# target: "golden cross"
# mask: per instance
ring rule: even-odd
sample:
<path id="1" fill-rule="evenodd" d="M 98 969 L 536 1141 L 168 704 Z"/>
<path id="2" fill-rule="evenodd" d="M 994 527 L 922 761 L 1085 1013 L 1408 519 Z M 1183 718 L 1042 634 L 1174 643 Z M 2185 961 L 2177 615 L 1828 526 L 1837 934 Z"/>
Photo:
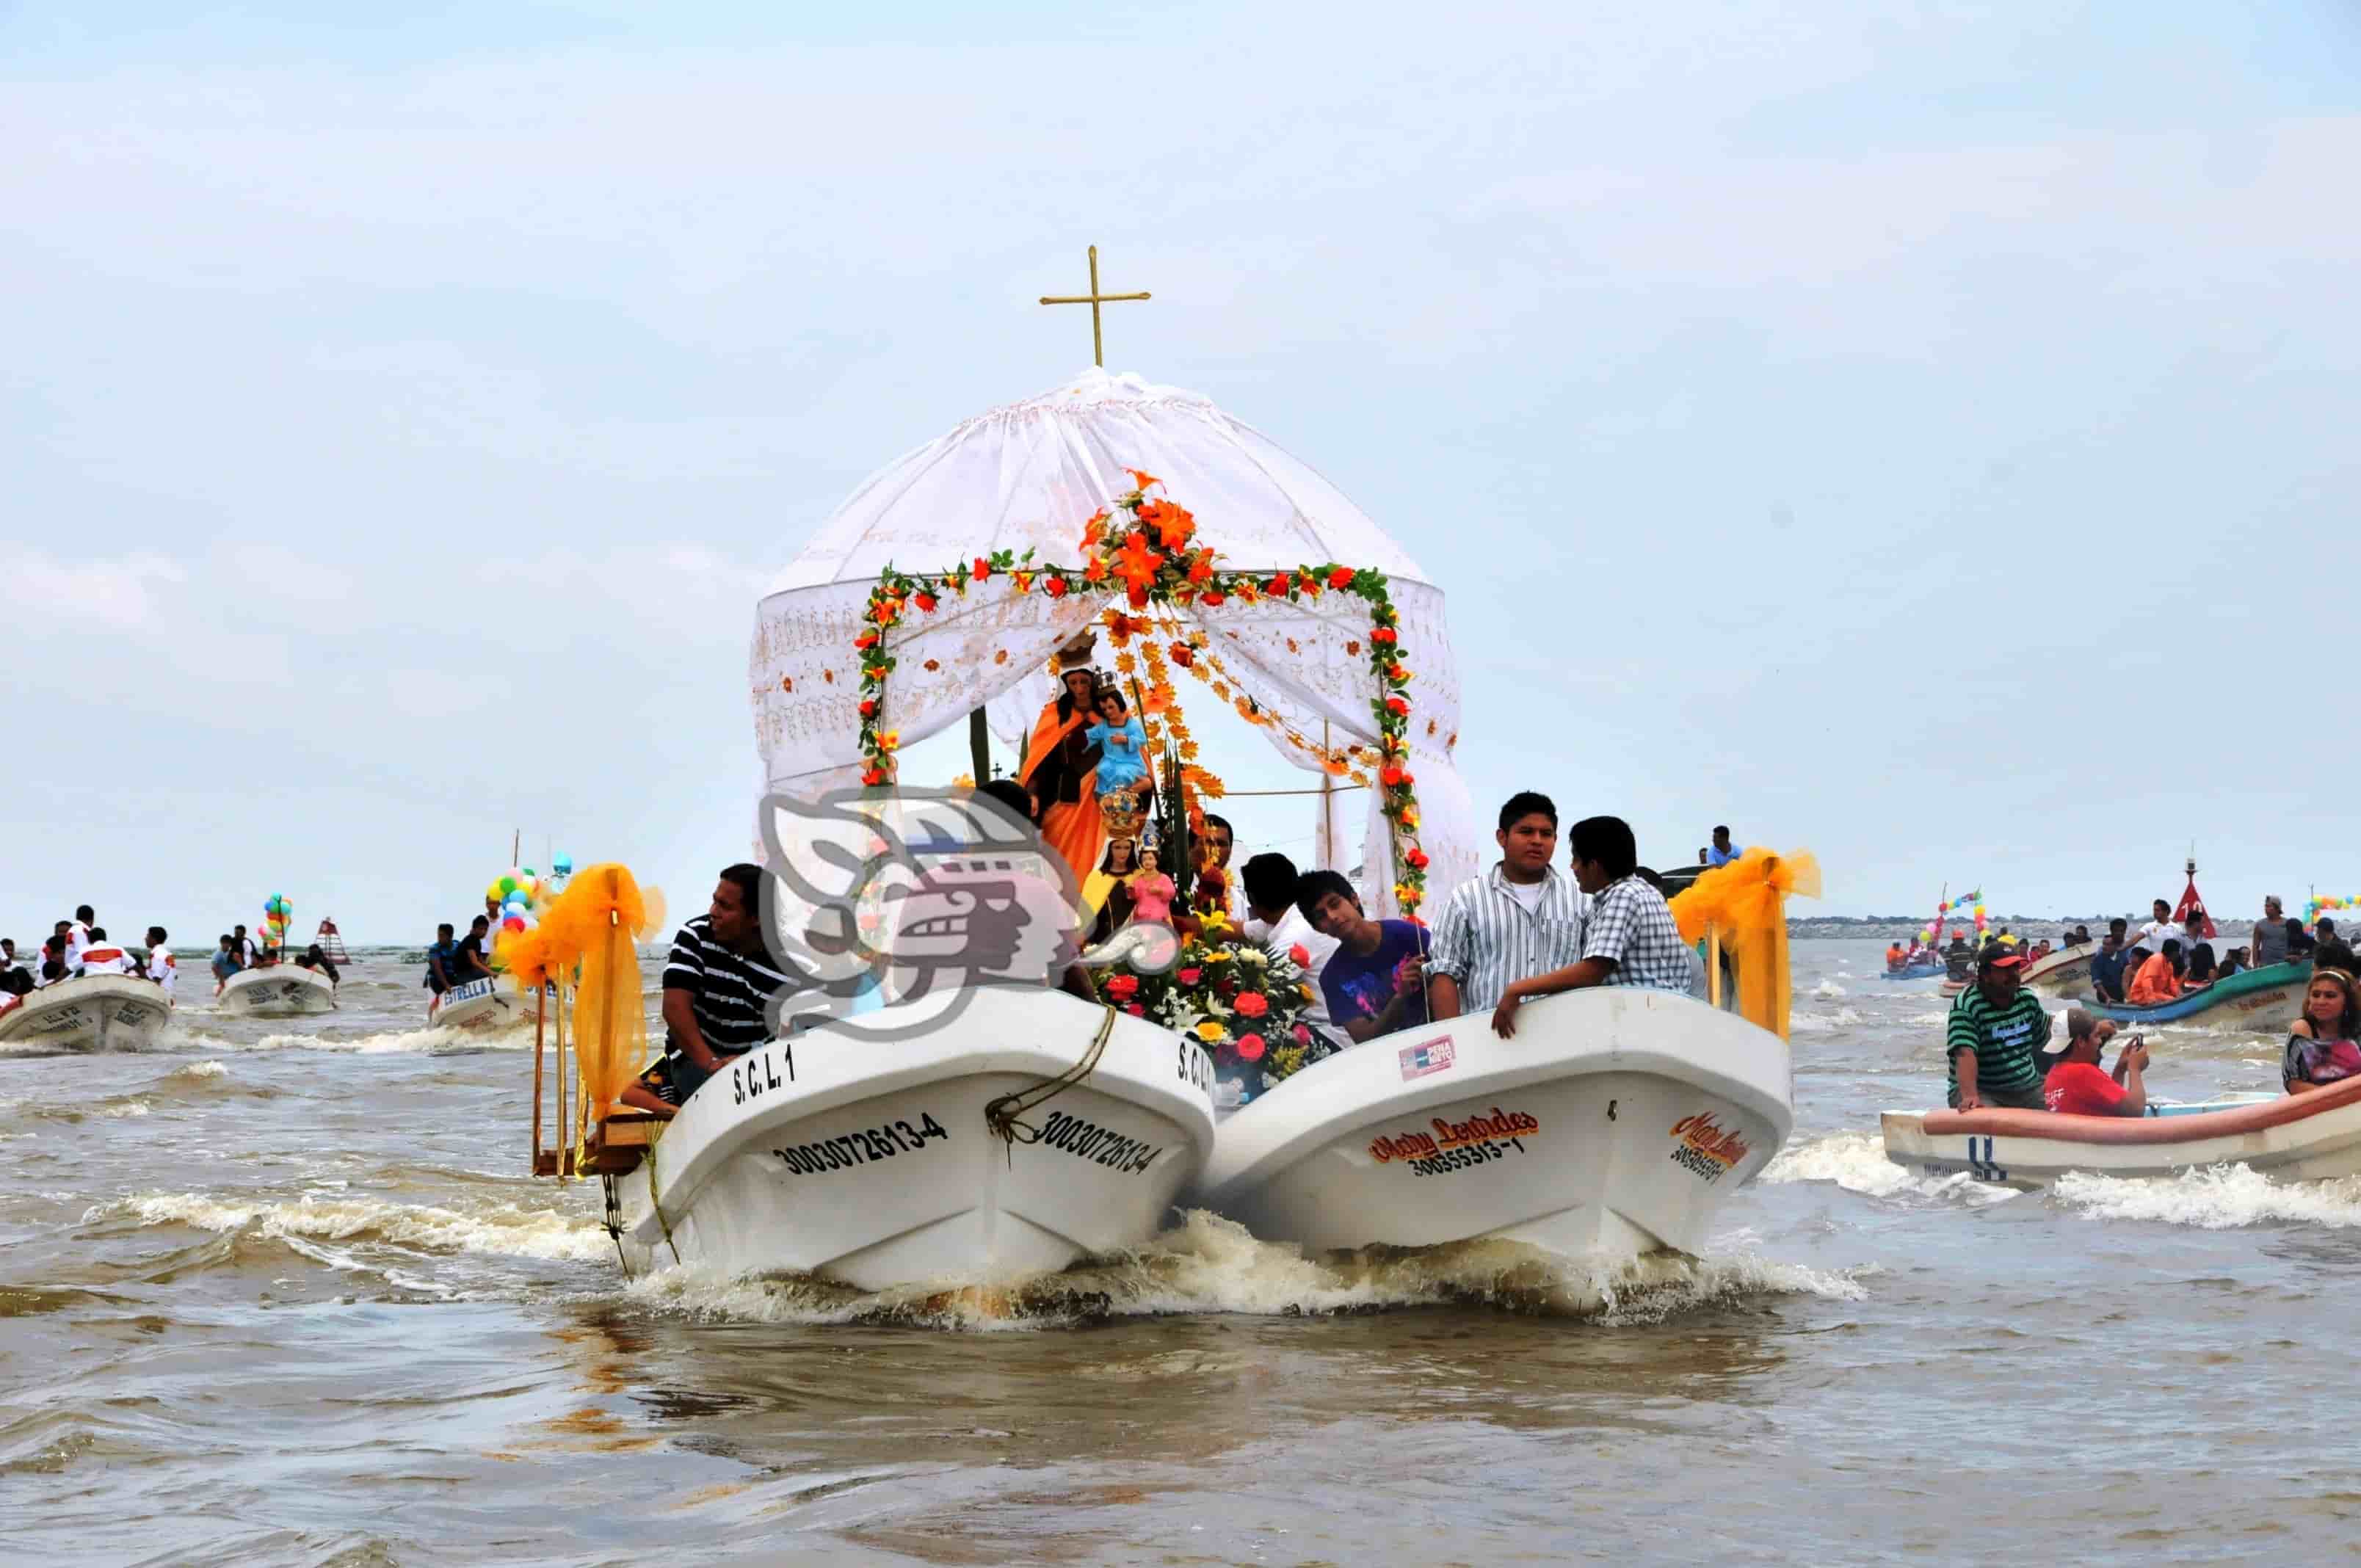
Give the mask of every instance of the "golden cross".
<path id="1" fill-rule="evenodd" d="M 1093 318 L 1094 365 L 1104 367 L 1100 305 L 1104 302 L 1148 300 L 1151 296 L 1146 291 L 1120 294 L 1104 294 L 1100 293 L 1096 247 L 1093 246 L 1088 248 L 1090 292 L 1087 296 L 1060 297 L 1042 297 L 1039 302 L 1043 305 L 1088 303 L 1091 307 Z"/>

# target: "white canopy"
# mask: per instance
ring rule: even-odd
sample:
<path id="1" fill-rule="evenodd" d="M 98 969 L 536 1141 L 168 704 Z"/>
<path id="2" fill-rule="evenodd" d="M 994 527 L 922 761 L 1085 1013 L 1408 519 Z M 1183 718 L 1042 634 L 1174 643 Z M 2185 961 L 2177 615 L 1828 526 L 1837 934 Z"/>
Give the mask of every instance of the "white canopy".
<path id="1" fill-rule="evenodd" d="M 761 600 L 750 660 L 757 739 L 771 790 L 807 795 L 856 784 L 860 776 L 857 638 L 871 588 L 884 567 L 930 574 L 1005 548 L 1048 565 L 1081 566 L 1087 519 L 1133 486 L 1127 468 L 1160 477 L 1166 496 L 1197 516 L 1197 543 L 1213 545 L 1223 568 L 1259 573 L 1334 562 L 1387 574 L 1411 680 L 1412 763 L 1434 894 L 1476 873 L 1479 843 L 1466 787 L 1453 763 L 1461 700 L 1440 590 L 1400 546 L 1321 476 L 1200 395 L 1092 368 L 1050 392 L 981 414 L 880 470 L 840 507 Z M 1019 746 L 1052 692 L 1047 661 L 1115 597 L 1024 595 L 995 580 L 894 627 L 886 720 L 907 746 L 983 705 L 1003 741 Z M 1336 593 L 1311 601 L 1268 600 L 1184 611 L 1254 697 L 1300 733 L 1373 744 L 1378 688 L 1367 658 L 1367 612 L 1358 598 Z M 1371 791 L 1363 848 L 1379 909 L 1391 913 L 1391 835 Z M 1316 773 L 1320 761 L 1267 729 L 1290 762 Z"/>

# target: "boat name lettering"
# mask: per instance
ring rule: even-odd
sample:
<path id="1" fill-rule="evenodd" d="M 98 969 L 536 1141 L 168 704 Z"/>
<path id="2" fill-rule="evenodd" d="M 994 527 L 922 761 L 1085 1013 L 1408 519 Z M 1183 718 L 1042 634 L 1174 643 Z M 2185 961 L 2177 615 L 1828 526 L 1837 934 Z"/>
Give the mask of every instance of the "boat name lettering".
<path id="1" fill-rule="evenodd" d="M 1177 1076 L 1180 1080 L 1210 1094 L 1213 1087 L 1213 1072 L 1211 1054 L 1197 1043 L 1183 1039 L 1178 1043 Z"/>
<path id="2" fill-rule="evenodd" d="M 1414 1131 L 1376 1137 L 1369 1146 L 1369 1154 L 1380 1165 L 1396 1159 L 1413 1161 L 1431 1159 L 1445 1151 L 1494 1141 L 1511 1143 L 1539 1131 L 1538 1119 L 1527 1113 L 1505 1112 L 1496 1105 L 1488 1116 L 1479 1113 L 1466 1121 L 1455 1123 L 1437 1116 L 1430 1122 L 1434 1132 Z"/>
<path id="3" fill-rule="evenodd" d="M 1163 1151 L 1162 1146 L 1153 1146 L 1058 1112 L 1048 1118 L 1038 1141 L 1043 1145 L 1126 1174 L 1137 1174 L 1146 1170 Z"/>
<path id="4" fill-rule="evenodd" d="M 744 1058 L 731 1066 L 730 1072 L 734 1105 L 744 1104 L 748 1099 L 782 1087 L 793 1080 L 781 1080 L 770 1050 L 764 1049 L 757 1055 Z"/>
<path id="5" fill-rule="evenodd" d="M 1739 1133 L 1723 1130 L 1710 1113 L 1699 1113 L 1682 1118 L 1671 1130 L 1670 1135 L 1682 1141 L 1672 1153 L 1671 1159 L 1711 1184 L 1749 1155 L 1751 1147 Z"/>
<path id="6" fill-rule="evenodd" d="M 904 1119 L 808 1143 L 773 1148 L 770 1152 L 789 1172 L 798 1175 L 822 1175 L 924 1150 L 930 1140 L 948 1140 L 948 1131 L 930 1113 L 923 1113 L 917 1126 Z"/>

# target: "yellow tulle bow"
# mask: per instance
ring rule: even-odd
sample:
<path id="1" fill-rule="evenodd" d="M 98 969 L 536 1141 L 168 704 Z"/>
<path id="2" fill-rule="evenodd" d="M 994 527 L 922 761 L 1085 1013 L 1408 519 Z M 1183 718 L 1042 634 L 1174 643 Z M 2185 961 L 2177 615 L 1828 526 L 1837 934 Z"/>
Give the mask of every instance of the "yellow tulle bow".
<path id="1" fill-rule="evenodd" d="M 1752 848 L 1732 862 L 1702 872 L 1692 885 L 1670 902 L 1682 938 L 1693 943 L 1713 934 L 1736 965 L 1739 1012 L 1756 1025 L 1787 1038 L 1792 998 L 1784 906 L 1787 896 L 1819 897 L 1822 884 L 1817 860 L 1807 851 L 1786 854 Z"/>
<path id="2" fill-rule="evenodd" d="M 579 871 L 533 929 L 512 935 L 499 949 L 521 989 L 554 982 L 572 990 L 572 1040 L 588 1117 L 594 1121 L 608 1114 L 645 1056 L 646 1030 L 635 944 L 658 931 L 664 918 L 662 894 L 654 888 L 642 889 L 627 867 L 607 862 Z"/>

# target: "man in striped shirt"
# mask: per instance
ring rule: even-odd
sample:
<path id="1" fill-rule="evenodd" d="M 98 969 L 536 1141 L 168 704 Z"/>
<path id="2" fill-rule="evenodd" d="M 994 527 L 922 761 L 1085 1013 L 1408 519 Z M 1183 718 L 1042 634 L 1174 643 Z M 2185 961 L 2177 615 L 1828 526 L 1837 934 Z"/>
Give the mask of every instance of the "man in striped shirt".
<path id="1" fill-rule="evenodd" d="M 1503 857 L 1488 872 L 1452 891 L 1437 923 L 1429 969 L 1433 1016 L 1439 1019 L 1493 1011 L 1514 982 L 1570 966 L 1580 960 L 1587 901 L 1573 881 L 1551 867 L 1557 841 L 1557 813 L 1548 796 L 1522 791 L 1501 806 L 1496 838 Z"/>
<path id="2" fill-rule="evenodd" d="M 788 981 L 765 949 L 760 910 L 761 871 L 742 862 L 722 871 L 708 914 L 688 921 L 677 933 L 664 970 L 662 1016 L 666 1027 L 665 1055 L 677 1103 L 686 1105 L 697 1088 L 731 1059 L 769 1038 L 768 1003 Z"/>
<path id="3" fill-rule="evenodd" d="M 1638 872 L 1635 837 L 1622 818 L 1598 817 L 1578 821 L 1569 832 L 1575 881 L 1588 899 L 1579 962 L 1511 982 L 1496 1004 L 1492 1027 L 1502 1039 L 1514 1037 L 1514 1014 L 1521 1002 L 1569 990 L 1602 986 L 1655 989 L 1688 994 L 1693 981 L 1692 955 L 1662 894 Z"/>
<path id="4" fill-rule="evenodd" d="M 2021 972 L 2026 960 L 2021 951 L 1996 947 L 1987 948 L 1978 962 L 1978 981 L 1955 1000 L 1947 1022 L 1946 1050 L 1949 1062 L 1949 1104 L 1959 1111 L 1991 1107 L 2047 1111 L 2044 1074 L 2037 1055 L 2051 1037 L 2052 1021 L 2037 993 L 2021 988 Z"/>

